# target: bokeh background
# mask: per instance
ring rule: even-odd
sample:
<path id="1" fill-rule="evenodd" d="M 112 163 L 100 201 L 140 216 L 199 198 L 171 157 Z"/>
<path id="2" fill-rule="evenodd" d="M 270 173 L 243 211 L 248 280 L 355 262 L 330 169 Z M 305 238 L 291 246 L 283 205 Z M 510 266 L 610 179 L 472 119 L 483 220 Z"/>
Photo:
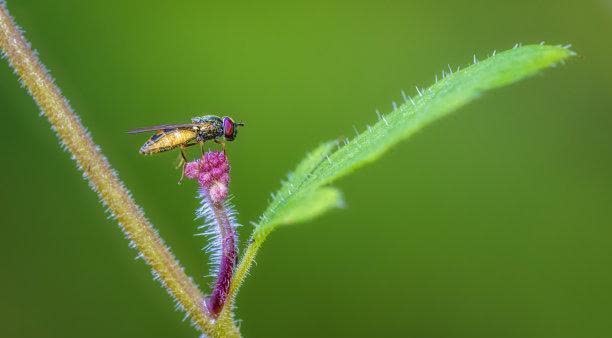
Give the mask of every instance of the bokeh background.
<path id="1" fill-rule="evenodd" d="M 515 85 L 491 93 L 398 146 L 379 161 L 336 183 L 346 193 L 347 207 L 305 224 L 284 228 L 271 235 L 239 296 L 237 312 L 245 337 L 608 337 L 612 335 L 612 42 L 612 1 L 422 1 L 334 1 L 268 2 L 16 0 L 7 4 L 87 127 L 189 273 L 208 290 L 207 268 L 203 238 L 194 236 L 195 185 L 191 182 L 177 186 L 176 152 L 145 158 L 136 152 L 147 136 L 125 135 L 127 129 L 151 124 L 188 121 L 192 116 L 221 111 L 248 123 L 229 150 L 233 164 L 232 186 L 244 240 L 281 179 L 311 149 L 321 141 L 349 135 L 376 119 L 375 109 L 390 111 L 392 101 L 401 101 L 400 91 L 430 84 L 446 65 L 467 65 L 475 52 L 480 60 L 493 51 L 510 48 L 516 43 L 572 44 L 580 56 L 562 66 Z M 60 150 L 50 127 L 3 60 L 0 69 L 0 109 L 2 124 L 0 183 L 0 337 L 196 337 L 196 333 L 139 259 L 75 168 L 67 153 Z"/>

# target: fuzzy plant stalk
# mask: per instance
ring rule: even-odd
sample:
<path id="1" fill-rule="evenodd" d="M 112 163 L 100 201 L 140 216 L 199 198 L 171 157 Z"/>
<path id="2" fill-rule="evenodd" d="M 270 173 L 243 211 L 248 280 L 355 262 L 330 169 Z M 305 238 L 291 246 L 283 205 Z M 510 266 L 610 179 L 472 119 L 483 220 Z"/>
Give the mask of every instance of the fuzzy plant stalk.
<path id="1" fill-rule="evenodd" d="M 198 228 L 204 231 L 200 234 L 207 236 L 209 240 L 206 250 L 209 254 L 211 262 L 211 275 L 216 276 L 210 296 L 205 301 L 206 308 L 210 315 L 216 319 L 226 302 L 237 259 L 237 224 L 235 218 L 236 212 L 229 199 L 230 166 L 228 158 L 224 152 L 214 151 L 203 155 L 201 159 L 187 163 L 184 170 L 185 177 L 197 181 L 199 188 L 199 197 L 201 206 L 196 213 L 197 217 L 204 220 L 205 224 Z"/>
<path id="2" fill-rule="evenodd" d="M 238 335 L 238 330 L 231 321 L 215 321 L 202 306 L 205 302 L 204 296 L 192 279 L 186 275 L 183 268 L 146 217 L 118 176 L 77 115 L 27 41 L 9 13 L 4 1 L 0 1 L 0 47 L 5 58 L 39 107 L 42 114 L 47 118 L 60 141 L 62 148 L 69 152 L 91 187 L 98 195 L 110 214 L 118 223 L 133 247 L 138 251 L 138 255 L 150 266 L 155 277 L 175 300 L 178 308 L 183 309 L 194 325 L 201 331 L 211 336 Z"/>

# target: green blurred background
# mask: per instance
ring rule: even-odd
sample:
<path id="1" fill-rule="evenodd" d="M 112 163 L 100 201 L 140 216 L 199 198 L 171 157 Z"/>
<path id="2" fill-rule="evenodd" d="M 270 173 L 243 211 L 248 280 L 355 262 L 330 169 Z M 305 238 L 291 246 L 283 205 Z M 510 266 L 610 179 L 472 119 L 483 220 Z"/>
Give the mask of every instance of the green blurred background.
<path id="1" fill-rule="evenodd" d="M 307 224 L 283 228 L 270 236 L 238 298 L 237 314 L 246 337 L 612 337 L 612 136 L 612 1 L 440 1 L 267 2 L 16 0 L 7 5 L 102 149 L 190 274 L 208 290 L 207 268 L 203 238 L 194 236 L 195 185 L 191 182 L 177 186 L 176 152 L 145 158 L 136 152 L 147 136 L 125 135 L 127 129 L 151 124 L 188 121 L 191 116 L 212 112 L 223 112 L 248 123 L 229 150 L 233 164 L 232 188 L 240 214 L 241 238 L 245 239 L 282 177 L 311 149 L 321 141 L 353 134 L 353 124 L 361 130 L 376 119 L 375 108 L 388 112 L 393 101 L 401 101 L 400 89 L 414 94 L 414 85 L 428 86 L 447 64 L 467 65 L 475 52 L 480 60 L 492 51 L 510 48 L 516 43 L 572 44 L 580 57 L 534 78 L 494 92 L 423 131 L 375 163 L 336 183 L 345 193 L 348 206 Z M 0 236 L 0 337 L 196 337 L 196 333 L 139 259 L 75 168 L 67 153 L 60 150 L 50 127 L 3 60 L 0 69 L 0 109 L 3 125 L 0 178 L 1 231 Z"/>

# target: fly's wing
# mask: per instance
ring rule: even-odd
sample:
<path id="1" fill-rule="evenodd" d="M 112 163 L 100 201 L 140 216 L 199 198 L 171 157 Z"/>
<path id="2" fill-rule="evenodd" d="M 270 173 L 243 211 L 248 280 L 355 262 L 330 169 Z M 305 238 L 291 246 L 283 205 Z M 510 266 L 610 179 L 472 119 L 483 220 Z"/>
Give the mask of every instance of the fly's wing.
<path id="1" fill-rule="evenodd" d="M 159 125 L 153 126 L 134 129 L 127 131 L 128 134 L 134 134 L 153 131 L 167 131 L 175 129 L 192 129 L 194 125 L 192 124 L 167 124 L 165 125 Z"/>

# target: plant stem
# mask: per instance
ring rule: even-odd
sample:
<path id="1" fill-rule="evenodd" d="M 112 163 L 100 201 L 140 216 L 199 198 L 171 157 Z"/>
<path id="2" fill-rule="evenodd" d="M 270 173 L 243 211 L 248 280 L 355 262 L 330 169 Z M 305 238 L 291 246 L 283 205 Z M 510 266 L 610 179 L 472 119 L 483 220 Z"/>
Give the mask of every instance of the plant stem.
<path id="1" fill-rule="evenodd" d="M 239 289 L 246 278 L 251 267 L 255 261 L 255 258 L 261 245 L 265 240 L 265 236 L 251 238 L 247 247 L 238 264 L 231 281 L 228 293 L 226 297 L 226 304 L 219 317 L 219 321 L 224 320 L 231 320 L 233 315 L 231 310 Z"/>
<path id="2" fill-rule="evenodd" d="M 4 3 L 0 0 L 0 47 L 14 70 L 51 124 L 62 144 L 72 155 L 92 188 L 117 220 L 125 234 L 131 241 L 162 284 L 200 330 L 212 336 L 222 336 L 227 334 L 240 335 L 231 321 L 219 322 L 215 323 L 203 310 L 204 304 L 204 297 L 194 282 L 185 273 L 182 267 L 160 237 L 141 209 L 134 201 L 105 157 L 97 146 L 48 73 L 11 17 Z"/>
<path id="3" fill-rule="evenodd" d="M 208 309 L 213 317 L 217 317 L 226 303 L 227 298 L 236 263 L 237 255 L 236 230 L 229 217 L 223 202 L 210 202 L 212 206 L 212 210 L 217 224 L 221 247 L 220 249 L 221 253 L 217 277 L 210 297 L 206 300 Z"/>

